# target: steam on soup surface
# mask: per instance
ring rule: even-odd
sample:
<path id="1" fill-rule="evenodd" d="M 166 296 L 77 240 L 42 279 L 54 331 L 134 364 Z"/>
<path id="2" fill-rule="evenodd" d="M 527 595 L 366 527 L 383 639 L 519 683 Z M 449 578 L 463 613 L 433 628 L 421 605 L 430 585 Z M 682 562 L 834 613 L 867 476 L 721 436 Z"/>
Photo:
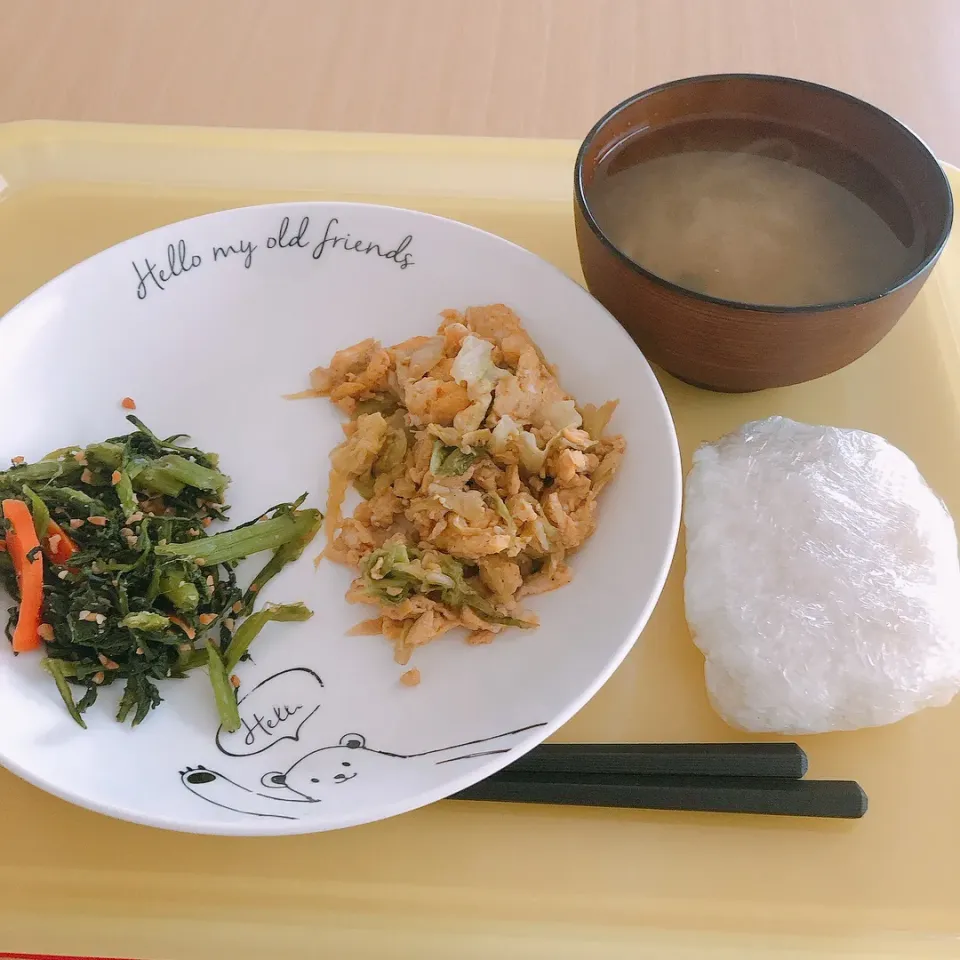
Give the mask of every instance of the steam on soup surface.
<path id="1" fill-rule="evenodd" d="M 687 150 L 624 163 L 624 158 L 602 165 L 586 196 L 600 228 L 623 253 L 652 273 L 691 290 L 718 298 L 761 305 L 802 306 L 840 302 L 878 294 L 903 278 L 920 261 L 919 239 L 905 245 L 881 216 L 851 191 L 822 175 L 793 162 L 793 158 L 783 159 L 765 154 L 783 151 L 783 142 L 759 142 L 744 150 Z"/>

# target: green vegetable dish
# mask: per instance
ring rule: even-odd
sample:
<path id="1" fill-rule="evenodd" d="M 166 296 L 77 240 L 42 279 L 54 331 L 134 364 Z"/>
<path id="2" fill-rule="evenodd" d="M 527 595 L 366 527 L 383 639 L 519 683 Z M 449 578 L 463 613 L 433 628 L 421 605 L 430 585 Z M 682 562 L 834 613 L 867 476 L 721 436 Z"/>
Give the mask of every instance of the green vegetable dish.
<path id="1" fill-rule="evenodd" d="M 116 720 L 137 725 L 162 701 L 158 682 L 182 678 L 199 667 L 207 667 L 221 724 L 228 732 L 240 728 L 235 670 L 262 628 L 270 621 L 305 621 L 313 615 L 302 602 L 264 606 L 254 613 L 258 592 L 290 562 L 297 559 L 322 526 L 321 512 L 301 506 L 306 496 L 272 507 L 252 522 L 210 534 L 207 527 L 226 518 L 225 493 L 230 479 L 219 470 L 217 456 L 186 445 L 182 435 L 160 439 L 132 415 L 133 432 L 88 446 L 61 449 L 34 463 L 17 462 L 0 476 L 4 520 L 0 521 L 0 581 L 15 599 L 5 631 L 16 652 L 45 644 L 44 668 L 50 673 L 72 718 L 85 728 L 83 713 L 94 704 L 102 686 L 124 683 Z M 246 588 L 239 583 L 235 569 L 239 560 L 268 551 L 272 554 Z"/>

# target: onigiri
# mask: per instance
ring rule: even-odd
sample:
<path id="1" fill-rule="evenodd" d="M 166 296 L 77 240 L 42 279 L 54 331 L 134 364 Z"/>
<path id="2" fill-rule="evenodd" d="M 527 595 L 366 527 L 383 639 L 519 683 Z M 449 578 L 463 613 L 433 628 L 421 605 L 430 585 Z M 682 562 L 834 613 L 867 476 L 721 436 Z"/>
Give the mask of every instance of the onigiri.
<path id="1" fill-rule="evenodd" d="M 950 514 L 907 455 L 879 436 L 859 430 L 803 424 L 779 416 L 751 423 L 696 451 L 686 485 L 686 614 L 695 642 L 705 656 L 705 680 L 713 707 L 730 724 L 743 730 L 797 734 L 844 730 L 893 723 L 925 707 L 947 704 L 960 688 L 960 567 L 956 532 Z"/>

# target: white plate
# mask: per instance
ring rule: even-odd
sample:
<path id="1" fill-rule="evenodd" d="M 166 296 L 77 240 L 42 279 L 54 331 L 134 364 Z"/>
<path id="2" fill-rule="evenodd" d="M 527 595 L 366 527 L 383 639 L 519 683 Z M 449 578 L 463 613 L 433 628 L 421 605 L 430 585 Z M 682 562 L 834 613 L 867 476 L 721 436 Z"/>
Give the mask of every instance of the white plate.
<path id="1" fill-rule="evenodd" d="M 241 711 L 248 728 L 221 740 L 208 680 L 202 672 L 161 686 L 165 702 L 136 730 L 114 722 L 112 709 L 120 690 L 106 689 L 81 730 L 70 718 L 35 653 L 14 657 L 5 641 L 0 650 L 0 761 L 18 775 L 63 798 L 110 815 L 161 827 L 206 833 L 257 835 L 311 832 L 381 819 L 441 799 L 493 773 L 552 733 L 596 692 L 634 644 L 661 590 L 676 542 L 682 493 L 678 448 L 670 413 L 653 372 L 626 333 L 581 287 L 529 252 L 467 225 L 405 210 L 364 204 L 276 204 L 226 211 L 165 227 L 117 245 L 67 271 L 25 300 L 0 321 L 0 457 L 38 458 L 52 449 L 128 432 L 120 398 L 134 396 L 139 416 L 160 435 L 189 431 L 199 446 L 221 453 L 236 523 L 308 489 L 312 505 L 324 506 L 329 450 L 340 440 L 340 417 L 328 401 L 284 401 L 281 395 L 305 387 L 307 372 L 344 346 L 370 335 L 389 343 L 433 331 L 443 308 L 503 302 L 515 309 L 579 402 L 621 401 L 612 426 L 629 441 L 623 468 L 602 497 L 599 530 L 572 562 L 576 579 L 564 589 L 532 599 L 543 625 L 536 631 L 509 631 L 489 646 L 471 647 L 449 635 L 416 653 L 422 685 L 405 688 L 384 639 L 344 635 L 365 614 L 342 599 L 352 577 L 349 569 L 305 556 L 263 591 L 269 601 L 305 601 L 316 613 L 308 623 L 271 625 L 238 669 L 246 695 Z M 270 778 L 293 769 L 290 779 L 319 803 L 300 802 Z M 291 224 L 278 244 L 283 219 Z"/>

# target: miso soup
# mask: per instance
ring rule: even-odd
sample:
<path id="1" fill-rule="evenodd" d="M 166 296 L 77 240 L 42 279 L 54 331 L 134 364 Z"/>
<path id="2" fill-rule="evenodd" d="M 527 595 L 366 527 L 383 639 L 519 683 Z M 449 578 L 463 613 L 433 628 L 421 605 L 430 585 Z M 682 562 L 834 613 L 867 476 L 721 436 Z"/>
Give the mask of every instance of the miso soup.
<path id="1" fill-rule="evenodd" d="M 837 170 L 853 183 L 866 183 L 882 208 L 899 216 L 898 231 L 863 198 L 833 179 L 803 165 L 803 147 L 782 138 L 757 138 L 741 149 L 705 149 L 695 141 L 674 152 L 650 151 L 643 136 L 613 152 L 601 165 L 586 197 L 599 227 L 621 251 L 652 274 L 711 297 L 760 305 L 804 306 L 842 302 L 878 294 L 905 278 L 923 257 L 923 244 L 892 185 L 884 184 L 876 171 L 857 170 L 855 158 L 838 157 Z"/>

